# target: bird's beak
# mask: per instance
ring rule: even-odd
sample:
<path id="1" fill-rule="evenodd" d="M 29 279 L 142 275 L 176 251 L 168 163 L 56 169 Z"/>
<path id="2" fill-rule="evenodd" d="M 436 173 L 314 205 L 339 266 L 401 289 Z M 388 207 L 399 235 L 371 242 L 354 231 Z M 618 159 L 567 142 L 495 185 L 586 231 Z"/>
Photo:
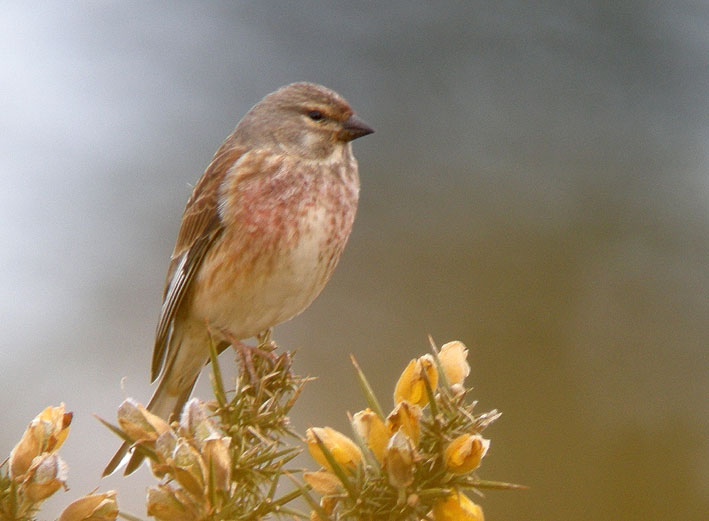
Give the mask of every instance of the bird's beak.
<path id="1" fill-rule="evenodd" d="M 343 141 L 350 141 L 366 135 L 374 133 L 374 129 L 373 129 L 357 116 L 353 114 L 343 123 L 343 127 L 340 136 Z"/>

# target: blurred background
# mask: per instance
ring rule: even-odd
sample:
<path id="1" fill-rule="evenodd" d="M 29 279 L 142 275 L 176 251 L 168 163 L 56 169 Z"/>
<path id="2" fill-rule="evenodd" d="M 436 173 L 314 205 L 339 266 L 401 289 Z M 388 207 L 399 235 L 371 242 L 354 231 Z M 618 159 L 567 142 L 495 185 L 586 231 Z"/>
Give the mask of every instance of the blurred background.
<path id="1" fill-rule="evenodd" d="M 298 348 L 297 371 L 317 376 L 293 411 L 297 428 L 326 424 L 347 431 L 346 413 L 364 406 L 347 354 L 354 353 L 387 406 L 396 379 L 408 360 L 427 351 L 428 332 L 440 343 L 458 338 L 469 346 L 474 392 L 482 410 L 500 408 L 504 416 L 485 433 L 493 441 L 480 476 L 530 485 L 526 492 L 491 491 L 480 501 L 489 520 L 704 519 L 709 511 L 709 193 L 707 144 L 709 140 L 709 6 L 703 1 L 571 1 L 454 3 L 391 1 L 377 5 L 348 2 L 43 2 L 3 2 L 0 14 L 0 308 L 1 454 L 7 455 L 32 417 L 46 406 L 64 401 L 76 417 L 62 455 L 70 467 L 70 490 L 49 500 L 40 518 L 51 519 L 72 500 L 97 487 L 119 489 L 119 505 L 144 518 L 144 489 L 153 482 L 146 468 L 127 479 L 98 477 L 119 443 L 91 414 L 112 420 L 125 394 L 144 401 L 150 396 L 149 363 L 164 277 L 185 201 L 216 149 L 251 105 L 281 85 L 302 79 L 322 83 L 343 94 L 377 133 L 354 144 L 362 179 L 361 205 L 351 240 L 329 286 L 305 314 L 274 331 L 282 348 Z M 210 396 L 206 376 L 195 394 Z"/>

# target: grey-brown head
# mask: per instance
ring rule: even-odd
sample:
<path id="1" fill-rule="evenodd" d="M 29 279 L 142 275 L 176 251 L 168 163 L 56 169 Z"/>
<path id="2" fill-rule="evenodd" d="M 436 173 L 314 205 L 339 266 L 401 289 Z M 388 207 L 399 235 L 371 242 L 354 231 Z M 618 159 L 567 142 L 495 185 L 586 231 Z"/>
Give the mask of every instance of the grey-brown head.
<path id="1" fill-rule="evenodd" d="M 293 153 L 307 159 L 318 159 L 327 157 L 339 147 L 345 146 L 352 140 L 374 132 L 374 130 L 356 116 L 348 103 L 337 93 L 323 86 L 311 83 L 302 82 L 288 85 L 266 96 L 246 114 L 236 129 L 236 136 L 239 141 L 245 141 L 252 145 L 272 145 L 285 148 L 288 153 Z"/>

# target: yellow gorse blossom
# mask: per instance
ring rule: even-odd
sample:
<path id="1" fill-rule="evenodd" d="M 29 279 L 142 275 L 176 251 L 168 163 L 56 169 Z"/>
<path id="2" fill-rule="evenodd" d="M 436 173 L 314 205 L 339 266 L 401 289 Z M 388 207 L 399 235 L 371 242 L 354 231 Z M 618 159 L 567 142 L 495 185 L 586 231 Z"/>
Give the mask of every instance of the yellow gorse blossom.
<path id="1" fill-rule="evenodd" d="M 330 497 L 323 497 L 320 502 L 320 507 L 329 517 L 334 510 L 334 509 L 337 504 L 337 499 Z M 313 510 L 310 514 L 310 521 L 324 521 L 317 512 Z"/>
<path id="2" fill-rule="evenodd" d="M 57 521 L 112 521 L 116 519 L 118 512 L 118 507 L 116 501 L 116 491 L 109 491 L 105 493 L 94 494 L 85 496 L 73 502 L 64 509 L 60 515 Z"/>
<path id="3" fill-rule="evenodd" d="M 203 442 L 207 439 L 212 439 L 219 436 L 219 431 L 215 423 L 209 418 L 210 414 L 204 402 L 196 398 L 192 398 L 185 405 L 180 418 L 180 427 L 184 432 L 189 434 L 190 438 L 195 442 L 197 448 L 201 450 Z"/>
<path id="4" fill-rule="evenodd" d="M 52 453 L 57 451 L 62 445 L 68 434 L 72 418 L 72 413 L 66 413 L 63 402 L 59 407 L 48 407 L 35 417 L 25 431 L 21 439 L 11 452 L 9 460 L 10 477 L 16 480 L 20 480 L 27 473 L 35 458 L 44 453 Z"/>
<path id="5" fill-rule="evenodd" d="M 231 437 L 220 437 L 213 435 L 202 442 L 202 451 L 207 469 L 208 474 L 212 474 L 216 488 L 220 490 L 228 490 L 231 482 L 231 476 L 232 460 L 229 452 L 229 448 L 231 441 Z"/>
<path id="6" fill-rule="evenodd" d="M 67 468 L 65 464 L 58 454 L 46 453 L 35 458 L 27 473 L 22 486 L 25 496 L 30 503 L 38 503 L 49 497 L 61 487 L 65 484 L 67 477 Z"/>
<path id="7" fill-rule="evenodd" d="M 390 484 L 397 488 L 404 488 L 408 486 L 413 482 L 414 476 L 414 469 L 415 451 L 410 438 L 399 429 L 390 439 L 387 445 L 384 460 L 384 464 Z"/>
<path id="8" fill-rule="evenodd" d="M 345 469 L 351 471 L 355 469 L 362 459 L 362 453 L 359 447 L 349 438 L 343 434 L 329 427 L 319 428 L 317 427 L 306 430 L 306 438 L 309 451 L 316 462 L 332 471 L 332 468 L 320 447 L 317 441 L 319 439 L 330 452 L 337 463 Z"/>
<path id="9" fill-rule="evenodd" d="M 179 440 L 174 451 L 171 465 L 176 479 L 184 489 L 193 494 L 199 496 L 204 492 L 208 477 L 208 471 L 204 460 L 201 453 L 185 440 Z"/>
<path id="10" fill-rule="evenodd" d="M 142 404 L 138 403 L 131 399 L 126 399 L 119 407 L 117 415 L 117 419 L 119 424 L 125 433 L 134 441 L 154 441 L 161 434 L 169 430 L 169 426 L 166 421 L 147 410 Z"/>
<path id="11" fill-rule="evenodd" d="M 436 521 L 484 521 L 484 515 L 481 507 L 473 502 L 464 494 L 457 491 L 436 503 L 433 508 L 433 519 Z"/>
<path id="12" fill-rule="evenodd" d="M 421 409 L 418 405 L 413 405 L 406 401 L 401 401 L 386 419 L 386 427 L 390 436 L 394 435 L 397 431 L 402 430 L 412 441 L 414 446 L 418 445 L 420 434 L 420 420 L 422 413 Z"/>
<path id="13" fill-rule="evenodd" d="M 306 482 L 317 492 L 324 495 L 331 495 L 337 493 L 340 487 L 340 481 L 331 471 L 321 470 L 316 472 L 305 472 L 303 476 Z"/>
<path id="14" fill-rule="evenodd" d="M 427 378 L 432 390 L 436 389 L 438 381 L 438 373 L 433 358 L 429 355 L 425 355 L 419 358 L 411 360 L 401 375 L 396 385 L 394 393 L 394 401 L 398 404 L 404 401 L 423 407 L 428 403 L 429 399 L 426 389 L 424 378 Z"/>
<path id="15" fill-rule="evenodd" d="M 383 461 L 384 454 L 389 437 L 389 433 L 383 420 L 375 413 L 371 409 L 367 409 L 360 411 L 353 416 L 352 423 L 354 430 L 360 438 L 364 441 L 380 463 Z"/>
<path id="16" fill-rule="evenodd" d="M 470 372 L 470 366 L 467 361 L 468 350 L 462 342 L 458 341 L 453 341 L 443 345 L 438 355 L 441 366 L 449 385 L 461 385 Z"/>
<path id="17" fill-rule="evenodd" d="M 205 515 L 202 506 L 192 501 L 179 489 L 174 489 L 166 485 L 161 485 L 149 488 L 147 496 L 147 514 L 161 521 L 193 521 L 196 519 L 202 519 Z"/>
<path id="18" fill-rule="evenodd" d="M 12 450 L 9 457 L 0 463 L 0 519 L 14 519 L 21 520 L 34 519 L 34 513 L 43 501 L 51 496 L 62 487 L 66 488 L 67 466 L 57 452 L 67 437 L 73 414 L 65 412 L 65 407 L 62 403 L 59 407 L 47 407 L 31 421 L 19 441 Z"/>
<path id="19" fill-rule="evenodd" d="M 470 472 L 479 466 L 489 447 L 490 441 L 483 438 L 478 434 L 473 435 L 469 434 L 463 434 L 451 442 L 446 448 L 444 454 L 444 460 L 448 469 L 455 473 L 460 474 Z"/>

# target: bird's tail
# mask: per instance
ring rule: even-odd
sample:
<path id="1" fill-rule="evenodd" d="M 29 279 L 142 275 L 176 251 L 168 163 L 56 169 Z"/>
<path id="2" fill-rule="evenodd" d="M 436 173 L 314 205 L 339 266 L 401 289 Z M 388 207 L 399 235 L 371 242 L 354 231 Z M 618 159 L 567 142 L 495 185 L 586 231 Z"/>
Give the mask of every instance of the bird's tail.
<path id="1" fill-rule="evenodd" d="M 162 378 L 159 385 L 148 404 L 147 409 L 154 414 L 168 421 L 172 418 L 178 418 L 191 393 L 196 381 L 197 377 L 195 377 L 191 385 L 179 395 L 168 394 L 165 384 L 166 378 Z M 102 477 L 108 476 L 114 472 L 127 461 L 127 463 L 124 474 L 128 475 L 135 471 L 141 464 L 145 456 L 138 451 L 134 451 L 128 460 L 128 453 L 132 446 L 129 442 L 124 442 L 115 454 L 103 471 Z"/>
<path id="2" fill-rule="evenodd" d="M 174 355 L 166 360 L 165 368 L 160 376 L 160 382 L 146 409 L 168 422 L 171 418 L 178 418 L 193 389 L 199 375 L 200 370 L 204 364 L 201 353 L 195 355 L 194 347 L 204 349 L 205 343 L 191 342 L 192 338 L 177 338 L 174 334 L 171 343 L 175 342 L 170 351 Z M 135 450 L 128 461 L 128 453 L 132 447 L 130 443 L 124 442 L 103 471 L 102 477 L 113 473 L 127 460 L 125 475 L 132 474 L 140 465 L 146 456 Z"/>

